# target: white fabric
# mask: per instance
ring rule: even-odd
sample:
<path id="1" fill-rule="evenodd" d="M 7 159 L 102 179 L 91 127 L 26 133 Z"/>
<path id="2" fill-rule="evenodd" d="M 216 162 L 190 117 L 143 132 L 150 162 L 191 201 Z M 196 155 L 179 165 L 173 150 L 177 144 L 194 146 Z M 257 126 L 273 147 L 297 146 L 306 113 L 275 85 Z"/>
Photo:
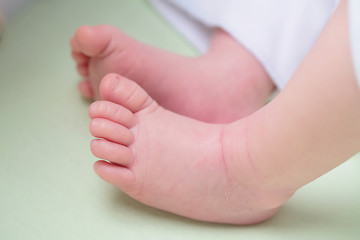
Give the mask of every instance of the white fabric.
<path id="1" fill-rule="evenodd" d="M 208 47 L 211 34 L 211 29 L 215 27 L 221 27 L 247 48 L 262 64 L 279 88 L 282 89 L 297 67 L 316 40 L 331 15 L 337 4 L 337 0 L 220 0 L 150 0 L 156 8 L 182 33 L 201 51 L 206 51 Z"/>
<path id="2" fill-rule="evenodd" d="M 352 53 L 353 58 L 353 62 L 358 82 L 360 88 L 360 1 L 358 0 L 349 0 L 349 14 L 350 34 Z"/>

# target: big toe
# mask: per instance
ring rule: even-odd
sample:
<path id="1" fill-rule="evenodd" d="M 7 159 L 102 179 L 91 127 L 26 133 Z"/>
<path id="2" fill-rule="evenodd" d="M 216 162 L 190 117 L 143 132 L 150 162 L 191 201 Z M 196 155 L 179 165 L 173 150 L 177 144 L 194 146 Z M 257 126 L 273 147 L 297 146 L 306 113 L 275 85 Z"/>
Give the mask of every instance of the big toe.
<path id="1" fill-rule="evenodd" d="M 111 40 L 113 36 L 113 30 L 111 26 L 106 25 L 90 26 L 84 25 L 79 28 L 76 32 L 74 38 L 75 39 L 70 42 L 74 50 L 81 52 L 88 56 L 93 57 L 97 56 L 100 57 L 107 54 L 111 49 Z"/>
<path id="2" fill-rule="evenodd" d="M 151 98 L 147 92 L 136 83 L 128 79 L 117 74 L 112 73 L 105 76 L 102 80 L 100 86 L 100 94 L 102 99 L 119 104 L 128 109 L 134 113 L 136 113 L 147 108 L 158 107 L 157 103 Z"/>

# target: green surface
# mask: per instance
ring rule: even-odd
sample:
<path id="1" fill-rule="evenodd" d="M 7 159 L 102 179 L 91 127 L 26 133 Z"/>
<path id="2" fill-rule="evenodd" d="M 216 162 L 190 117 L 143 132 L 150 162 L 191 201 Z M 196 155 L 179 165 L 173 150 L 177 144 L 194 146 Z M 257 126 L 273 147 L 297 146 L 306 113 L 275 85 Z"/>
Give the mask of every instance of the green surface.
<path id="1" fill-rule="evenodd" d="M 272 220 L 259 225 L 244 227 L 202 223 L 190 220 L 147 207 L 127 197 L 115 188 L 102 181 L 93 173 L 92 164 L 95 160 L 89 149 L 90 136 L 88 132 L 87 102 L 83 101 L 77 92 L 76 84 L 79 79 L 70 56 L 69 39 L 80 24 L 90 24 L 109 23 L 121 28 L 130 35 L 148 43 L 191 56 L 196 52 L 154 12 L 146 2 L 137 0 L 89 1 L 83 0 L 73 1 L 39 0 L 24 8 L 21 12 L 9 25 L 0 44 L 0 224 L 0 239 L 38 239 L 94 240 L 105 239 L 251 239 L 360 239 L 360 157 L 355 157 L 340 167 L 300 190 Z"/>

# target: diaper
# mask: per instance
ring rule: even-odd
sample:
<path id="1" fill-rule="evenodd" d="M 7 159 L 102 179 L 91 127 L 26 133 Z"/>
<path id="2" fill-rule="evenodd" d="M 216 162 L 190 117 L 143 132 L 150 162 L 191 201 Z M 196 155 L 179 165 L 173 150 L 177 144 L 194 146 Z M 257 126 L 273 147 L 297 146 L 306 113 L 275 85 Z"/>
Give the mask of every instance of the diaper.
<path id="1" fill-rule="evenodd" d="M 350 0 L 349 3 L 349 18 L 350 34 L 353 62 L 359 86 L 360 88 L 360 1 L 358 0 Z"/>
<path id="2" fill-rule="evenodd" d="M 337 5 L 338 0 L 273 0 L 269 1 L 263 0 L 150 0 L 156 9 L 201 52 L 206 52 L 209 46 L 212 29 L 218 26 L 226 31 L 253 54 L 264 67 L 279 89 L 283 88 L 314 43 L 320 34 Z"/>

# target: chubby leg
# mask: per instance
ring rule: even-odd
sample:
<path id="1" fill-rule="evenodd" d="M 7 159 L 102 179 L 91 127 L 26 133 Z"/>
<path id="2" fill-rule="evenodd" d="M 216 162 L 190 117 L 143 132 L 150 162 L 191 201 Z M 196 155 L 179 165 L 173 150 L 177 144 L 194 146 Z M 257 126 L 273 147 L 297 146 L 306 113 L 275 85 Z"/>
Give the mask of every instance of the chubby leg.
<path id="1" fill-rule="evenodd" d="M 85 97 L 99 99 L 99 82 L 108 73 L 117 73 L 137 82 L 143 88 L 158 102 L 164 107 L 181 114 L 204 121 L 221 123 L 233 121 L 252 113 L 264 105 L 265 101 L 274 89 L 274 85 L 265 71 L 255 57 L 229 35 L 220 29 L 214 31 L 211 47 L 208 53 L 202 56 L 194 58 L 181 56 L 143 44 L 131 38 L 116 28 L 106 25 L 100 25 L 95 27 L 85 26 L 79 28 L 71 41 L 72 54 L 77 64 L 78 72 L 86 79 L 79 84 L 80 90 Z"/>
<path id="2" fill-rule="evenodd" d="M 315 45 L 284 90 L 269 104 L 252 116 L 249 121 L 247 139 L 249 150 L 254 168 L 266 181 L 267 188 L 297 189 L 341 164 L 360 150 L 360 89 L 357 83 L 351 57 L 347 13 L 347 1 L 342 0 L 334 14 Z M 236 126 L 233 126 L 233 133 L 236 134 Z"/>
<path id="3" fill-rule="evenodd" d="M 288 193 L 271 192 L 261 188 L 256 175 L 249 165 L 245 145 L 238 149 L 232 149 L 234 138 L 227 137 L 230 133 L 226 125 L 210 124 L 201 122 L 173 113 L 161 107 L 140 87 L 136 83 L 114 74 L 109 74 L 101 82 L 100 91 L 103 101 L 98 101 L 92 104 L 89 109 L 89 114 L 92 119 L 90 126 L 90 132 L 96 137 L 101 139 L 92 140 L 91 149 L 95 156 L 108 161 L 98 161 L 95 165 L 95 172 L 106 181 L 116 186 L 132 197 L 148 205 L 191 218 L 206 221 L 239 224 L 249 224 L 266 220 L 276 213 L 278 209 L 289 197 Z M 245 125 L 239 126 L 238 131 L 245 133 Z"/>

